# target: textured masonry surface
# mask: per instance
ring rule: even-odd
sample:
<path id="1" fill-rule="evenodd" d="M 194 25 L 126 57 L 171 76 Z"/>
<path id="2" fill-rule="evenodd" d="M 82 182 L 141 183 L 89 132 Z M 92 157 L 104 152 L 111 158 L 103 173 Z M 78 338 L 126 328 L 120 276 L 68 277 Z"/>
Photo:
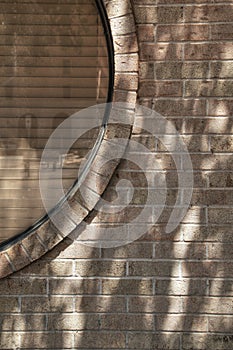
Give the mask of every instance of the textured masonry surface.
<path id="1" fill-rule="evenodd" d="M 71 242 L 68 238 L 63 239 L 48 223 L 35 234 L 5 252 L 1 253 L 1 277 L 11 275 L 0 280 L 1 349 L 89 349 L 208 350 L 231 350 L 233 346 L 233 245 L 232 241 L 233 213 L 233 171 L 232 74 L 233 62 L 232 31 L 233 9 L 231 2 L 215 2 L 167 0 L 135 0 L 131 2 L 123 0 L 114 0 L 105 2 L 114 38 L 116 68 L 115 85 L 115 101 L 138 102 L 159 112 L 173 122 L 186 143 L 192 158 L 194 170 L 194 191 L 190 207 L 185 218 L 176 231 L 166 237 L 161 233 L 176 199 L 177 183 L 176 169 L 166 148 L 141 129 L 132 128 L 110 127 L 105 139 L 122 134 L 146 145 L 150 151 L 155 153 L 167 177 L 168 190 L 166 207 L 160 219 L 139 241 L 114 249 L 97 249 Z M 145 203 L 146 184 L 144 175 L 132 165 L 122 160 L 119 165 L 114 163 L 100 188 L 106 199 L 114 199 L 114 187 L 120 179 L 129 179 L 135 187 L 135 192 L 131 205 L 120 216 L 121 223 L 134 217 L 136 209 Z M 81 222 L 88 214 L 88 219 L 96 228 L 104 222 L 119 223 L 119 217 L 115 215 L 104 217 L 92 210 L 95 205 L 95 198 L 85 203 L 76 203 Z M 138 70 L 138 46 L 140 66 Z"/>

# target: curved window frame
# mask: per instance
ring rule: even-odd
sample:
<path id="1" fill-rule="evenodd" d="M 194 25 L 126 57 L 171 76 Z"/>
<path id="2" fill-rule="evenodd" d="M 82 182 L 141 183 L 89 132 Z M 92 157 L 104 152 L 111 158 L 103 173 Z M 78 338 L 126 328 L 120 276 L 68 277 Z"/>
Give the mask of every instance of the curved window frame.
<path id="1" fill-rule="evenodd" d="M 109 85 L 107 102 L 127 102 L 131 104 L 136 104 L 138 85 L 138 44 L 134 16 L 130 0 L 121 0 L 120 7 L 116 6 L 115 0 L 95 0 L 96 5 L 100 15 L 106 38 L 109 58 Z M 4 242 L 0 246 L 0 278 L 5 277 L 21 269 L 39 258 L 52 249 L 66 237 L 58 232 L 47 216 L 45 216 L 34 225 L 22 233 Z M 112 125 L 108 123 L 109 111 L 106 110 L 103 118 L 102 125 L 96 144 L 93 150 L 94 158 L 97 154 L 101 156 L 101 146 L 113 138 L 122 137 L 127 138 L 131 137 L 132 126 L 133 120 L 126 128 L 126 124 L 116 124 Z M 97 203 L 99 199 L 90 207 L 83 207 L 80 203 L 80 223 L 87 217 Z M 106 188 L 120 160 L 118 160 L 105 179 L 105 188 Z M 78 180 L 73 186 L 70 191 L 75 192 L 78 182 Z M 134 79 L 128 79 L 129 74 L 134 75 Z M 91 164 L 90 171 L 96 170 Z M 101 196 L 104 190 L 96 195 Z M 69 191 L 67 197 L 71 196 Z M 120 39 L 121 45 L 118 44 Z"/>

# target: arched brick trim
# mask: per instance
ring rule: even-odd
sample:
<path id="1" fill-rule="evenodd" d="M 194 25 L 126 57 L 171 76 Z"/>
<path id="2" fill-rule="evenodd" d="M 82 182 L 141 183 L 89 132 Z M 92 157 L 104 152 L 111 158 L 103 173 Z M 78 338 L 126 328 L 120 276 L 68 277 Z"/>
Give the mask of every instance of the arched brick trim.
<path id="1" fill-rule="evenodd" d="M 108 165 L 108 171 L 101 175 L 101 181 L 98 181 L 98 171 L 95 171 L 98 161 L 98 157 L 101 157 L 101 152 L 106 152 L 108 147 L 112 147 L 109 141 L 113 138 L 117 137 L 130 138 L 131 132 L 131 125 L 114 124 L 107 126 L 104 138 L 86 179 L 84 183 L 86 187 L 85 196 L 86 194 L 85 202 L 76 194 L 69 202 L 70 206 L 74 209 L 75 217 L 67 217 L 65 207 L 57 214 L 64 225 L 65 235 L 61 235 L 51 221 L 46 222 L 36 230 L 29 235 L 0 253 L 0 278 L 5 277 L 21 269 L 42 256 L 53 248 L 68 235 L 81 223 L 94 207 L 107 186 L 119 162 L 115 161 Z M 136 32 L 135 23 L 130 0 L 104 0 L 106 10 L 110 24 L 113 40 L 114 47 L 115 69 L 113 102 L 123 102 L 136 103 L 138 83 L 138 46 Z"/>

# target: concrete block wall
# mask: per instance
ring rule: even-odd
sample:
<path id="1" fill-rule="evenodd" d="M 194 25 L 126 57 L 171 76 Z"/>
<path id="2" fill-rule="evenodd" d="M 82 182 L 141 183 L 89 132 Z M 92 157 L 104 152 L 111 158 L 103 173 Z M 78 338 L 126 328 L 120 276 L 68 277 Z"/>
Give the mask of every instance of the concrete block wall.
<path id="1" fill-rule="evenodd" d="M 131 103 L 136 95 L 135 91 L 137 75 L 137 46 L 131 33 L 131 19 L 136 25 L 137 40 L 139 45 L 139 87 L 137 93 L 137 102 L 162 114 L 175 125 L 188 148 L 194 167 L 194 189 L 191 204 L 183 221 L 175 231 L 168 235 L 161 233 L 167 221 L 177 193 L 177 182 L 176 169 L 166 148 L 142 129 L 133 129 L 132 139 L 146 145 L 162 164 L 169 188 L 166 206 L 158 222 L 150 226 L 147 233 L 137 241 L 119 248 L 103 249 L 84 246 L 67 238 L 41 258 L 0 281 L 0 337 L 1 349 L 85 349 L 210 350 L 231 350 L 233 346 L 233 245 L 232 240 L 233 208 L 233 157 L 232 81 L 233 77 L 233 7 L 230 1 L 216 2 L 167 0 L 135 0 L 131 2 L 130 19 L 125 18 L 129 11 L 123 0 L 107 1 L 111 6 L 112 28 L 120 29 L 122 42 L 127 46 L 126 53 L 118 53 L 116 60 L 122 69 L 124 77 L 116 78 L 116 100 L 125 99 Z M 108 199 L 114 198 L 114 188 L 119 179 L 130 179 L 136 188 L 131 206 L 119 216 L 104 216 L 97 212 L 92 213 L 88 219 L 96 225 L 108 222 L 120 224 L 135 217 L 137 210 L 145 201 L 145 187 L 143 174 L 126 161 L 121 161 L 104 195 Z M 121 26 L 116 24 L 119 15 Z M 124 90 L 117 94 L 119 88 Z"/>

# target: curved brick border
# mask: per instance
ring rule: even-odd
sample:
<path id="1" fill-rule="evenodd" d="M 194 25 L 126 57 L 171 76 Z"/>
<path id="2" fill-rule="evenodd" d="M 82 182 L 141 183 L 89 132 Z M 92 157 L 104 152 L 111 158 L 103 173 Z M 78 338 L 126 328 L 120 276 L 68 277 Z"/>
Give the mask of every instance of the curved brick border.
<path id="1" fill-rule="evenodd" d="M 115 63 L 115 80 L 113 102 L 123 102 L 136 103 L 138 83 L 138 48 L 135 23 L 130 0 L 106 0 L 104 1 L 109 19 L 114 43 Z M 65 236 L 72 232 L 75 227 L 81 223 L 94 207 L 107 186 L 119 162 L 120 161 L 114 161 L 100 174 L 95 170 L 98 164 L 98 160 L 102 153 L 107 151 L 108 147 L 112 147 L 111 139 L 117 137 L 130 138 L 131 132 L 131 125 L 130 121 L 128 125 L 114 124 L 108 126 L 103 140 L 97 155 L 92 165 L 89 173 L 84 183 L 85 201 L 80 197 L 78 193 L 69 201 L 70 206 L 74 209 L 75 214 L 71 217 L 67 216 L 65 207 L 57 214 L 64 226 Z M 0 278 L 5 277 L 16 271 L 21 269 L 40 257 L 53 248 L 65 238 L 60 234 L 50 220 L 28 236 L 4 251 L 0 253 Z"/>

